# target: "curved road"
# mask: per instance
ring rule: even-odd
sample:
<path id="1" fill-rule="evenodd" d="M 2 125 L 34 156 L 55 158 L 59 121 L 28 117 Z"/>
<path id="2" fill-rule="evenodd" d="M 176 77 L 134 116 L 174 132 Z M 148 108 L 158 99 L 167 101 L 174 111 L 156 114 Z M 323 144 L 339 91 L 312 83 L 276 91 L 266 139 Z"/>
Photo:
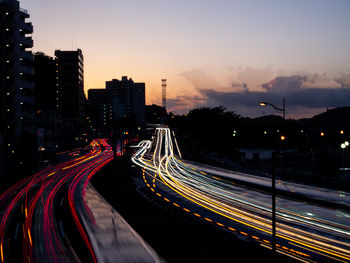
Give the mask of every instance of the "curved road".
<path id="1" fill-rule="evenodd" d="M 157 128 L 153 141 L 144 141 L 138 144 L 139 149 L 131 160 L 142 168 L 143 179 L 148 188 L 162 201 L 178 208 L 181 213 L 185 213 L 237 235 L 241 239 L 257 242 L 262 246 L 271 249 L 271 196 L 268 192 L 258 191 L 240 185 L 232 181 L 232 177 L 238 176 L 241 180 L 245 180 L 244 174 L 239 174 L 185 161 L 178 157 L 181 155 L 175 139 L 168 128 Z M 350 262 L 350 212 L 290 199 L 278 195 L 277 202 L 277 251 L 300 261 L 309 262 L 327 261 L 332 262 Z M 328 194 L 334 202 L 344 202 L 344 197 L 348 198 L 345 192 L 341 197 L 335 192 L 299 185 L 290 185 L 287 191 L 304 191 L 309 192 L 310 196 L 326 198 Z M 247 176 L 246 180 L 262 180 L 252 176 Z M 281 181 L 281 186 L 285 183 Z"/>
<path id="2" fill-rule="evenodd" d="M 85 255 L 85 260 L 96 262 L 96 257 L 83 226 L 81 224 L 77 210 L 82 204 L 77 204 L 77 200 L 82 197 L 90 177 L 92 176 L 106 164 L 113 159 L 113 153 L 105 138 L 91 142 L 91 146 L 92 150 L 88 153 L 75 159 L 46 169 L 32 176 L 21 181 L 0 196 L 0 262 L 12 262 L 16 261 L 35 262 L 57 262 L 78 261 L 78 256 L 66 235 L 71 229 L 65 229 L 63 222 L 57 218 L 72 218 L 79 233 L 81 238 L 85 244 L 85 250 L 89 251 L 90 255 Z M 64 211 L 63 203 L 69 203 L 70 215 L 66 215 L 59 217 L 58 215 Z M 17 249 L 22 246 L 22 250 Z"/>

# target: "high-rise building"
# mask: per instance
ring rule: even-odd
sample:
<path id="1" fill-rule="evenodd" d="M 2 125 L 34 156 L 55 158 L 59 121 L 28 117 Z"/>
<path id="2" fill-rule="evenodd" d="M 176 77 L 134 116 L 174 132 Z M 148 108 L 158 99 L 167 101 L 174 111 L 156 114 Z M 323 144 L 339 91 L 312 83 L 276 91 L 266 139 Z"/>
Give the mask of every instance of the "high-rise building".
<path id="1" fill-rule="evenodd" d="M 105 89 L 91 89 L 88 91 L 89 113 L 90 117 L 93 123 L 93 127 L 98 128 L 100 133 L 102 130 L 106 130 L 111 128 L 113 123 L 113 99 L 112 94 L 108 93 Z M 103 134 L 106 135 L 108 134 Z"/>
<path id="2" fill-rule="evenodd" d="M 35 91 L 35 123 L 37 138 L 37 148 L 40 152 L 39 156 L 39 163 L 53 158 L 56 152 L 62 149 L 63 143 L 63 133 L 64 133 L 62 120 L 56 105 L 57 98 L 56 81 L 56 63 L 53 57 L 48 56 L 41 52 L 37 52 L 34 56 L 34 67 L 35 75 L 34 73 Z"/>
<path id="3" fill-rule="evenodd" d="M 76 51 L 65 51 L 57 50 L 55 51 L 56 73 L 56 87 L 57 97 L 56 106 L 63 120 L 65 128 L 65 143 L 69 144 L 81 135 L 85 122 L 85 102 L 86 100 L 84 92 L 84 84 L 83 55 L 81 50 L 77 49 Z"/>
<path id="4" fill-rule="evenodd" d="M 134 120 L 139 123 L 143 123 L 145 120 L 145 83 L 135 83 L 131 78 L 129 79 L 124 75 L 121 80 L 114 79 L 106 82 L 106 89 L 90 89 L 88 92 L 89 103 L 92 110 L 92 118 L 94 122 L 94 125 L 100 129 L 107 129 L 111 127 L 113 121 L 116 122 L 126 120 Z"/>
<path id="5" fill-rule="evenodd" d="M 128 79 L 127 76 L 123 76 L 121 80 L 115 79 L 106 82 L 106 91 L 111 94 L 114 99 L 113 106 L 115 110 L 116 118 L 119 119 L 135 117 L 138 122 L 144 122 L 145 118 L 145 83 L 135 83 L 132 79 Z"/>
<path id="6" fill-rule="evenodd" d="M 35 98 L 35 111 L 50 110 L 57 110 L 56 102 L 57 98 L 56 87 L 56 62 L 52 57 L 48 56 L 41 52 L 37 52 L 34 56 L 34 68 Z"/>
<path id="7" fill-rule="evenodd" d="M 18 155 L 20 139 L 28 142 L 27 138 L 34 133 L 33 118 L 34 120 L 34 108 L 33 55 L 31 50 L 33 46 L 33 41 L 30 34 L 34 33 L 32 23 L 25 21 L 30 17 L 27 11 L 21 8 L 18 1 L 12 0 L 1 0 L 0 3 L 0 95 L 0 133 L 2 133 L 4 147 L 3 151 L 5 158 Z M 20 157 L 17 157 L 17 161 Z"/>

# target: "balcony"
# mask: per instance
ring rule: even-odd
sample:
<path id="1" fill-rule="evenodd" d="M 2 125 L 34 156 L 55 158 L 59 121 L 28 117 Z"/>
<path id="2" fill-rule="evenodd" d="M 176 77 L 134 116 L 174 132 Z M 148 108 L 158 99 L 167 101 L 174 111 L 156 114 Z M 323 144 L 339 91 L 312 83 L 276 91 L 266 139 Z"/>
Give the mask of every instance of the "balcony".
<path id="1" fill-rule="evenodd" d="M 20 8 L 20 12 L 27 14 L 28 14 L 28 11 L 26 9 Z"/>
<path id="2" fill-rule="evenodd" d="M 32 23 L 28 22 L 29 23 L 21 23 L 20 27 L 23 31 L 25 34 L 29 34 L 33 33 L 33 27 Z"/>
<path id="3" fill-rule="evenodd" d="M 28 75 L 32 75 L 30 76 L 34 75 L 34 69 L 29 67 L 24 66 L 20 66 L 19 69 L 20 73 L 26 74 Z"/>
<path id="4" fill-rule="evenodd" d="M 24 51 L 20 53 L 20 58 L 27 60 L 32 61 L 34 60 L 34 56 L 33 56 L 32 52 Z"/>
<path id="5" fill-rule="evenodd" d="M 33 42 L 32 38 L 28 37 L 21 37 L 19 41 L 21 45 L 25 48 L 29 48 L 33 47 Z"/>
<path id="6" fill-rule="evenodd" d="M 30 17 L 27 10 L 22 8 L 20 8 L 19 11 L 20 11 L 20 15 L 25 18 L 29 18 Z"/>
<path id="7" fill-rule="evenodd" d="M 20 99 L 24 104 L 28 104 L 33 105 L 35 101 L 34 97 L 23 96 L 22 95 Z"/>
<path id="8" fill-rule="evenodd" d="M 33 81 L 19 80 L 18 85 L 20 87 L 23 89 L 35 90 L 34 89 L 34 83 Z"/>

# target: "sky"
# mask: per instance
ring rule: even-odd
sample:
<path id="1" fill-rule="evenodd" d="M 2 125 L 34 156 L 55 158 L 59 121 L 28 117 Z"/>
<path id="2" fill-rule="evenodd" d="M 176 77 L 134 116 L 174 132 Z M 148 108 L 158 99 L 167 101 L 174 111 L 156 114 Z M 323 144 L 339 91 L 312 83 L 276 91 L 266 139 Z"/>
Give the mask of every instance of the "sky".
<path id="1" fill-rule="evenodd" d="M 105 88 L 105 81 L 126 76 L 137 82 L 146 82 L 146 104 L 161 104 L 161 78 L 167 78 L 167 110 L 182 114 L 194 107 L 222 105 L 244 116 L 258 116 L 273 113 L 272 109 L 255 107 L 260 99 L 267 99 L 277 104 L 281 104 L 282 98 L 286 98 L 287 116 L 297 118 L 311 116 L 327 107 L 348 106 L 344 98 L 344 92 L 347 96 L 350 71 L 350 15 L 350 1 L 344 0 L 153 0 L 21 0 L 21 7 L 27 9 L 34 27 L 34 51 L 41 51 L 53 56 L 55 49 L 70 50 L 78 48 L 82 49 L 84 55 L 85 83 L 85 91 L 92 88 Z M 284 78 L 274 85 L 270 82 L 278 77 Z M 267 88 L 268 82 L 273 88 Z"/>

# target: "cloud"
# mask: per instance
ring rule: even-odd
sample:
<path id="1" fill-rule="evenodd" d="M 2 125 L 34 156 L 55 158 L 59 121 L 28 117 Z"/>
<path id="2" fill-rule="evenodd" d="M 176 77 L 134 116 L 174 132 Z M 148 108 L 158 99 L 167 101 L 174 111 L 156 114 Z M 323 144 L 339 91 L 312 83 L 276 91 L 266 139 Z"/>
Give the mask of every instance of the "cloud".
<path id="1" fill-rule="evenodd" d="M 344 74 L 345 73 L 341 73 L 339 77 L 335 78 L 335 81 L 340 84 L 341 84 L 342 87 L 350 87 L 350 73 Z"/>
<path id="2" fill-rule="evenodd" d="M 244 116 L 256 116 L 261 115 L 262 111 L 266 111 L 270 114 L 275 112 L 271 109 L 258 107 L 259 101 L 267 101 L 277 106 L 282 107 L 282 98 L 285 97 L 286 101 L 286 110 L 290 118 L 301 117 L 303 111 L 307 114 L 315 114 L 327 107 L 332 107 L 347 106 L 350 104 L 348 99 L 350 96 L 350 88 L 301 88 L 293 90 L 293 89 L 275 92 L 274 91 L 264 92 L 249 91 L 235 92 L 218 92 L 214 90 L 206 90 L 202 92 L 203 95 L 206 99 L 206 105 L 211 106 L 216 106 L 220 105 L 226 108 Z M 298 113 L 298 117 L 295 113 L 292 112 Z"/>
<path id="3" fill-rule="evenodd" d="M 220 89 L 224 87 L 220 84 L 212 77 L 203 71 L 199 69 L 192 69 L 191 71 L 183 72 L 178 75 L 183 77 L 192 84 L 195 88 L 199 90 L 206 89 Z"/>
<path id="4" fill-rule="evenodd" d="M 260 88 L 262 84 L 267 82 L 276 76 L 277 73 L 270 67 L 264 68 L 254 68 L 248 67 L 244 69 L 238 69 L 236 74 L 236 78 L 238 82 L 244 83 L 251 89 L 260 89 Z"/>
<path id="5" fill-rule="evenodd" d="M 265 91 L 282 92 L 288 90 L 296 90 L 304 88 L 335 88 L 339 87 L 339 83 L 337 83 L 334 79 L 329 77 L 325 74 L 320 75 L 318 74 L 302 74 L 304 75 L 281 76 L 277 77 L 271 81 L 267 83 L 262 85 L 262 89 L 267 90 Z"/>
<path id="6" fill-rule="evenodd" d="M 310 117 L 329 107 L 349 106 L 350 88 L 350 74 L 342 74 L 337 78 L 333 78 L 325 74 L 310 74 L 306 72 L 295 74 L 288 74 L 284 72 L 285 76 L 275 76 L 264 82 L 267 78 L 276 74 L 271 68 L 259 69 L 246 68 L 245 70 L 240 69 L 235 77 L 232 73 L 230 77 L 230 82 L 227 87 L 223 87 L 211 76 L 200 70 L 193 70 L 179 74 L 193 84 L 199 94 L 195 96 L 179 96 L 169 101 L 170 106 L 176 113 L 183 113 L 195 107 L 201 107 L 206 106 L 211 107 L 222 106 L 243 116 L 255 117 L 263 113 L 272 114 L 277 114 L 271 107 L 258 107 L 259 101 L 267 101 L 277 106 L 282 106 L 282 98 L 286 99 L 286 107 L 287 117 L 292 118 Z M 254 89 L 249 88 L 252 83 L 260 83 L 260 88 L 254 87 Z"/>
<path id="7" fill-rule="evenodd" d="M 187 113 L 190 109 L 204 106 L 207 102 L 207 98 L 204 96 L 178 96 L 174 98 L 168 98 L 167 101 L 167 110 L 170 112 L 174 112 L 180 114 Z"/>

